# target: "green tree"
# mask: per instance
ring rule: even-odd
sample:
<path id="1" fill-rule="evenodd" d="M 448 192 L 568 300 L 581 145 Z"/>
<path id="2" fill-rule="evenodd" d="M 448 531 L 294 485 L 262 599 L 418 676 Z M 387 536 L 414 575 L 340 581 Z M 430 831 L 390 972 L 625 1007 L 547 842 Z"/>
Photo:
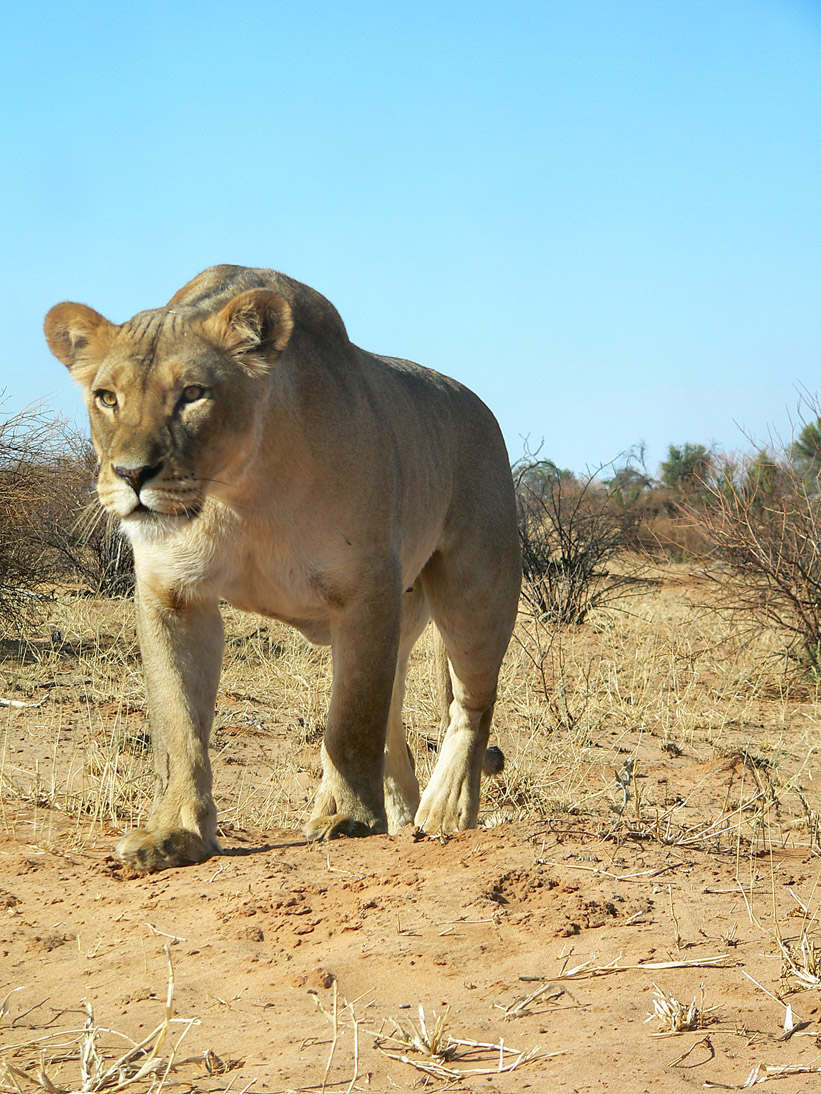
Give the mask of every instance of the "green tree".
<path id="1" fill-rule="evenodd" d="M 606 484 L 614 497 L 620 500 L 623 505 L 628 505 L 636 503 L 644 492 L 652 486 L 652 478 L 643 470 L 628 463 L 616 471 L 612 478 L 606 480 Z"/>
<path id="2" fill-rule="evenodd" d="M 804 425 L 798 437 L 793 443 L 791 449 L 791 457 L 797 469 L 808 479 L 817 479 L 821 474 L 821 417 Z"/>
<path id="3" fill-rule="evenodd" d="M 700 493 L 709 484 L 715 457 L 711 449 L 701 444 L 686 443 L 681 446 L 669 445 L 667 459 L 660 464 L 660 480 L 668 488 L 690 496 Z"/>
<path id="4" fill-rule="evenodd" d="M 741 489 L 750 503 L 765 504 L 789 492 L 791 475 L 780 459 L 766 450 L 759 450 L 742 470 Z"/>

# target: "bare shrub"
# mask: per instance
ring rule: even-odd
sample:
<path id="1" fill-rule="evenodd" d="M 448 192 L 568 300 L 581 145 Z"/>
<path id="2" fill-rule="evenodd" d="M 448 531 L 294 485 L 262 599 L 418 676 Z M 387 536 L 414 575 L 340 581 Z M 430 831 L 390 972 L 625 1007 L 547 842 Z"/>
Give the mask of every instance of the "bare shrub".
<path id="1" fill-rule="evenodd" d="M 791 637 L 790 653 L 817 670 L 821 667 L 821 494 L 816 477 L 807 475 L 805 466 L 794 458 L 794 446 L 779 444 L 768 448 L 757 447 L 751 455 L 716 461 L 713 480 L 706 485 L 702 503 L 687 507 L 688 518 L 712 546 L 705 552 L 706 571 L 720 592 L 720 606 L 762 623 L 777 626 Z"/>
<path id="2" fill-rule="evenodd" d="M 526 458 L 514 468 L 523 563 L 523 599 L 534 616 L 560 626 L 582 624 L 594 608 L 612 604 L 633 590 L 640 576 L 635 565 L 613 565 L 627 548 L 629 522 L 626 518 L 620 488 L 603 482 L 598 471 L 579 479 L 569 472 L 559 470 L 551 461 Z"/>
<path id="3" fill-rule="evenodd" d="M 99 506 L 95 490 L 97 459 L 91 443 L 78 433 L 67 433 L 64 438 L 63 451 L 48 465 L 53 487 L 50 494 L 42 499 L 36 535 L 43 548 L 51 574 L 79 583 L 91 593 L 107 596 L 123 595 L 133 587 L 133 558 L 130 545 L 118 530 L 116 520 Z"/>
<path id="4" fill-rule="evenodd" d="M 0 418 L 0 624 L 17 631 L 35 615 L 50 583 L 67 581 L 80 583 L 91 592 L 109 594 L 125 590 L 132 567 L 130 551 L 103 517 L 94 497 L 95 457 L 90 444 L 64 422 L 39 405 Z"/>
<path id="5" fill-rule="evenodd" d="M 17 623 L 29 616 L 36 605 L 37 597 L 34 588 L 40 577 L 44 550 L 32 533 L 36 525 L 35 514 L 48 490 L 48 477 L 44 472 L 43 454 L 51 455 L 54 451 L 56 424 L 40 407 L 32 406 L 0 420 L 0 622 L 7 625 Z"/>

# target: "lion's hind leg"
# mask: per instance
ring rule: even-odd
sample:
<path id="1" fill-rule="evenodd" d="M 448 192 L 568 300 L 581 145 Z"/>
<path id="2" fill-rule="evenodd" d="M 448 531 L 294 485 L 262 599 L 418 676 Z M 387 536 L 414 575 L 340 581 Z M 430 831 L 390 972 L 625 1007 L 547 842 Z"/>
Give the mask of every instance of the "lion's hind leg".
<path id="1" fill-rule="evenodd" d="M 440 716 L 440 735 L 444 735 L 449 727 L 451 718 L 450 710 L 454 695 L 447 652 L 440 631 L 435 627 L 434 653 L 436 690 Z M 499 776 L 504 769 L 505 757 L 499 745 L 493 745 L 486 749 L 482 765 L 482 776 Z"/>
<path id="2" fill-rule="evenodd" d="M 441 747 L 439 756 L 429 783 L 423 794 L 414 822 L 428 834 L 451 833 L 475 826 L 478 818 L 480 782 L 493 713 L 494 695 L 492 691 L 469 692 L 457 679 L 455 683 L 450 723 Z"/>
<path id="3" fill-rule="evenodd" d="M 448 712 L 448 722 L 436 766 L 421 799 L 414 822 L 429 834 L 451 833 L 477 825 L 482 770 L 501 770 L 503 760 L 499 750 L 487 750 L 500 666 L 515 622 L 519 591 L 518 544 L 514 544 L 496 557 L 497 565 L 460 565 L 460 559 L 434 555 L 423 573 L 423 585 L 447 652 L 452 696 Z"/>

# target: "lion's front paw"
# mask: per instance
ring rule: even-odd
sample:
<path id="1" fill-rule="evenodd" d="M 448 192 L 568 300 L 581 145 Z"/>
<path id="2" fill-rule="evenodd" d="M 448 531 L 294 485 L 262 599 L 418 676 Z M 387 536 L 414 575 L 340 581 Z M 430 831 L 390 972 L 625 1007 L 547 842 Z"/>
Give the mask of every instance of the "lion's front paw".
<path id="1" fill-rule="evenodd" d="M 351 837 L 362 837 L 370 835 L 379 830 L 384 831 L 384 828 L 379 829 L 349 815 L 334 813 L 320 815 L 310 819 L 304 827 L 304 834 L 309 841 L 329 840 L 344 836 Z"/>
<path id="2" fill-rule="evenodd" d="M 154 832 L 142 829 L 134 829 L 126 834 L 117 845 L 116 852 L 121 859 L 134 869 L 142 873 L 156 872 L 167 868 L 184 866 L 204 861 L 212 855 L 221 853 L 221 848 L 215 839 L 207 841 L 197 834 L 183 829 L 172 829 Z"/>

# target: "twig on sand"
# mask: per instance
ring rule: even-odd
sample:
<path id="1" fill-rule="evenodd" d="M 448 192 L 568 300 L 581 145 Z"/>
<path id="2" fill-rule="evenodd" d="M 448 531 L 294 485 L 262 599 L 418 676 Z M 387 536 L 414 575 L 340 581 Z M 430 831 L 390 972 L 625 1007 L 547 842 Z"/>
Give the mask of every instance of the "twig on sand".
<path id="1" fill-rule="evenodd" d="M 573 979 L 583 979 L 627 971 L 654 971 L 681 968 L 696 968 L 700 967 L 727 968 L 735 967 L 740 963 L 727 954 L 721 954 L 711 957 L 659 962 L 646 961 L 635 964 L 621 965 L 618 957 L 606 965 L 594 966 L 591 959 L 555 975 L 547 976 L 524 976 L 519 978 L 524 981 L 546 981 L 555 982 Z"/>

